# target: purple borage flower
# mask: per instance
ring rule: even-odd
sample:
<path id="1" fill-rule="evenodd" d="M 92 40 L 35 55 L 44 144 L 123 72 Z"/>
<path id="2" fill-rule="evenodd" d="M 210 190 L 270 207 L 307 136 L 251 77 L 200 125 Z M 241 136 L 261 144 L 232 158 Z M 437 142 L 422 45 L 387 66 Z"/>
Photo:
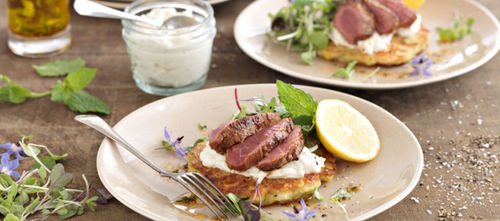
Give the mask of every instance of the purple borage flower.
<path id="1" fill-rule="evenodd" d="M 179 137 L 174 140 L 172 140 L 173 136 L 172 137 L 172 132 L 170 132 L 166 129 L 168 128 L 166 126 L 164 130 L 164 135 L 167 140 L 163 142 L 164 147 L 168 150 L 170 150 L 174 151 L 181 156 L 186 157 L 188 151 L 187 151 L 189 147 L 179 147 L 180 143 L 183 138 L 183 136 Z"/>
<path id="2" fill-rule="evenodd" d="M 432 73 L 428 70 L 432 65 L 433 63 L 432 58 L 426 57 L 425 54 L 421 54 L 414 59 L 411 64 L 415 69 L 410 75 L 411 76 L 423 75 L 426 76 L 432 76 Z"/>
<path id="3" fill-rule="evenodd" d="M 7 175 L 15 177 L 20 178 L 20 174 L 18 172 L 14 171 L 13 170 L 19 167 L 19 160 L 18 158 L 9 162 L 10 156 L 11 154 L 7 152 L 3 154 L 2 153 L 1 159 L 0 172 L 3 174 L 7 174 Z"/>
<path id="4" fill-rule="evenodd" d="M 8 143 L 2 144 L 0 144 L 0 148 L 6 149 L 9 156 L 13 153 L 15 154 L 16 159 L 22 159 L 23 157 L 22 158 L 21 154 L 25 154 L 21 146 L 15 145 L 17 144 L 13 144 L 9 142 Z"/>
<path id="5" fill-rule="evenodd" d="M 319 206 L 315 209 L 312 211 L 307 212 L 307 206 L 304 201 L 305 200 L 301 199 L 302 210 L 299 211 L 295 206 L 296 205 L 292 205 L 294 210 L 294 214 L 285 212 L 281 212 L 286 215 L 293 221 L 304 221 L 308 220 L 318 211 L 319 207 Z"/>

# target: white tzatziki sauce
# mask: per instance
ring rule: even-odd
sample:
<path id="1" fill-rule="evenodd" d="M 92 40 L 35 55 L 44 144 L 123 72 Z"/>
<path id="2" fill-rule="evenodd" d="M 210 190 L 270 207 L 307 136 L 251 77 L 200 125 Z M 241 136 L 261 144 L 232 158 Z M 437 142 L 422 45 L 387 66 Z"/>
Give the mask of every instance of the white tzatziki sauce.
<path id="1" fill-rule="evenodd" d="M 200 154 L 200 159 L 205 167 L 216 168 L 229 173 L 234 173 L 249 177 L 253 177 L 259 183 L 265 178 L 271 179 L 288 178 L 302 178 L 306 174 L 315 173 L 319 173 L 324 165 L 326 158 L 320 157 L 313 153 L 305 146 L 299 157 L 299 160 L 291 161 L 280 168 L 269 172 L 263 171 L 254 166 L 247 170 L 248 171 L 241 172 L 228 168 L 226 161 L 226 156 L 219 154 L 210 147 L 207 141 L 207 145 Z"/>
<path id="2" fill-rule="evenodd" d="M 420 30 L 421 24 L 421 18 L 420 14 L 417 14 L 417 18 L 411 26 L 407 28 L 398 28 L 394 33 L 380 35 L 380 34 L 376 32 L 370 37 L 364 40 L 359 41 L 354 44 L 350 44 L 336 28 L 332 27 L 331 39 L 335 45 L 345 46 L 349 48 L 359 48 L 363 53 L 370 54 L 374 53 L 388 50 L 392 39 L 395 33 L 402 37 L 411 37 L 415 35 Z"/>

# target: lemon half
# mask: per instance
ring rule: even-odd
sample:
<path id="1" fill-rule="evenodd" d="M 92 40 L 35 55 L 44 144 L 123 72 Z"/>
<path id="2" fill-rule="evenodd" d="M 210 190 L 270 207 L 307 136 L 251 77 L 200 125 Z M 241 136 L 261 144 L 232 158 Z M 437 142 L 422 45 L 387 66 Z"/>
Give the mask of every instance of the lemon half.
<path id="1" fill-rule="evenodd" d="M 316 117 L 316 129 L 320 140 L 327 150 L 342 159 L 349 161 L 361 163 L 374 159 L 377 155 L 380 149 L 380 142 L 375 129 L 367 118 L 354 108 L 347 103 L 343 101 L 333 99 L 321 100 L 317 107 Z"/>

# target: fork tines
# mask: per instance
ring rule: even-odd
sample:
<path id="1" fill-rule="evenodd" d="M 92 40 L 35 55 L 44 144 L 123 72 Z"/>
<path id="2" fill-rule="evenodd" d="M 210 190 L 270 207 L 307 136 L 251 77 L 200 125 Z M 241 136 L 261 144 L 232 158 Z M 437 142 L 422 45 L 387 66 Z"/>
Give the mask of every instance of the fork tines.
<path id="1" fill-rule="evenodd" d="M 234 206 L 231 200 L 230 200 L 209 180 L 203 176 L 198 173 L 191 173 L 185 173 L 179 174 L 175 178 L 176 182 L 177 181 L 194 194 L 221 220 L 230 219 L 230 218 L 239 216 L 239 212 Z"/>

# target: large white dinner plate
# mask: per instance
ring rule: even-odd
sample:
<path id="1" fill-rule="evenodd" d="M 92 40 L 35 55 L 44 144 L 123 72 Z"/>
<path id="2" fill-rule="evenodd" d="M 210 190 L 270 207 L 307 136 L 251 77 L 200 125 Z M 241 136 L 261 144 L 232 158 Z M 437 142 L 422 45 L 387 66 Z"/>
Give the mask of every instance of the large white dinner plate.
<path id="1" fill-rule="evenodd" d="M 331 90 L 305 86 L 298 86 L 319 101 L 325 99 L 339 99 L 348 102 L 370 120 L 378 132 L 381 143 L 381 151 L 375 159 L 367 163 L 359 164 L 338 160 L 337 171 L 333 180 L 323 184 L 319 190 L 325 198 L 330 198 L 338 188 L 361 184 L 361 189 L 351 201 L 346 201 L 347 215 L 337 206 L 321 211 L 321 214 L 328 214 L 327 217 L 315 216 L 319 220 L 331 220 L 334 216 L 339 220 L 362 220 L 373 216 L 393 206 L 409 194 L 418 182 L 423 166 L 423 157 L 420 145 L 410 130 L 401 122 L 388 112 L 376 105 L 356 97 Z M 228 121 L 237 109 L 234 99 L 234 88 L 238 89 L 239 98 L 249 98 L 263 94 L 266 98 L 277 97 L 277 90 L 274 84 L 229 86 L 192 92 L 162 99 L 144 106 L 128 115 L 115 125 L 114 129 L 141 152 L 158 164 L 168 168 L 175 164 L 185 163 L 183 158 L 163 150 L 155 150 L 164 138 L 164 127 L 173 132 L 173 137 L 184 136 L 182 146 L 192 145 L 195 140 L 206 135 L 210 129 L 215 128 Z M 109 139 L 104 139 L 97 154 L 97 169 L 104 186 L 122 203 L 133 210 L 149 218 L 156 220 L 193 220 L 192 216 L 174 208 L 170 200 L 187 191 L 175 183 L 159 177 L 157 173 L 138 160 L 132 155 Z M 263 209 L 286 221 L 281 212 L 286 209 L 290 212 L 291 206 L 271 206 Z M 200 131 L 198 124 L 209 126 L 207 130 Z"/>
<path id="2" fill-rule="evenodd" d="M 309 66 L 302 61 L 299 53 L 286 51 L 286 46 L 271 40 L 266 34 L 270 29 L 271 21 L 268 14 L 275 13 L 284 6 L 290 4 L 288 0 L 260 0 L 254 2 L 242 11 L 235 22 L 234 35 L 237 43 L 242 50 L 253 59 L 270 68 L 290 76 L 309 81 L 329 85 L 365 89 L 390 89 L 412 87 L 437 82 L 461 75 L 471 71 L 488 61 L 500 50 L 500 26 L 498 20 L 487 8 L 472 0 L 428 0 L 417 12 L 421 14 L 425 28 L 429 29 L 429 46 L 424 53 L 434 55 L 434 64 L 431 70 L 434 76 L 428 77 L 421 76 L 401 78 L 402 73 L 411 73 L 413 69 L 410 64 L 396 67 L 384 67 L 374 76 L 370 78 L 366 77 L 376 69 L 374 68 L 358 67 L 354 76 L 350 80 L 331 76 L 337 69 L 346 65 L 345 64 L 330 62 L 318 57 L 314 59 L 314 66 Z M 473 33 L 456 42 L 443 44 L 438 43 L 439 37 L 435 27 L 451 27 L 456 11 L 465 18 L 474 18 Z"/>

